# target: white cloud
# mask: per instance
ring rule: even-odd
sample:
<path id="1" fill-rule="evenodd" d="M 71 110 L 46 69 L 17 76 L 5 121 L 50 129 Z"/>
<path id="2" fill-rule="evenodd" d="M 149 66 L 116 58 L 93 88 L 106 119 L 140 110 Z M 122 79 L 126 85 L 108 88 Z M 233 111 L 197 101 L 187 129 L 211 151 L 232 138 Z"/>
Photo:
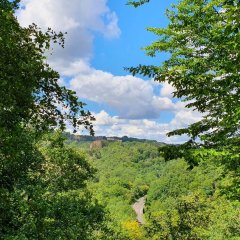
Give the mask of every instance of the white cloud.
<path id="1" fill-rule="evenodd" d="M 119 121 L 118 117 L 114 116 L 116 117 L 111 117 L 109 114 L 102 110 L 102 111 L 97 114 L 95 114 L 96 119 L 97 117 L 96 126 L 112 126 L 119 123 Z"/>
<path id="2" fill-rule="evenodd" d="M 72 62 L 67 66 L 68 67 L 64 66 L 60 69 L 63 76 L 72 77 L 73 77 L 79 74 L 79 73 L 84 74 L 86 75 L 91 73 L 92 72 L 92 68 L 90 67 L 89 62 L 82 59 L 77 60 L 79 61 Z"/>
<path id="3" fill-rule="evenodd" d="M 171 98 L 170 98 L 163 96 L 159 95 L 161 96 L 153 96 L 152 103 L 153 107 L 157 110 L 174 111 L 178 110 L 176 109 L 176 105 L 172 102 Z"/>
<path id="4" fill-rule="evenodd" d="M 112 116 L 103 110 L 94 114 L 97 120 L 94 124 L 96 135 L 117 136 L 128 136 L 140 138 L 153 139 L 169 143 L 180 143 L 189 139 L 185 136 L 176 136 L 169 138 L 165 135 L 170 131 L 180 128 L 185 128 L 190 124 L 200 120 L 202 115 L 199 113 L 185 107 L 188 102 L 184 102 L 178 101 L 174 103 L 170 97 L 160 91 L 160 95 L 156 95 L 154 89 L 157 85 L 151 81 L 147 81 L 133 76 L 115 76 L 110 73 L 97 70 L 91 67 L 85 61 L 80 61 L 70 65 L 72 66 L 64 71 L 65 75 L 73 77 L 70 81 L 68 87 L 76 91 L 79 97 L 94 101 L 97 103 L 104 103 L 113 109 L 119 116 Z M 174 113 L 173 119 L 168 123 L 160 123 L 156 120 L 165 110 Z"/>
<path id="5" fill-rule="evenodd" d="M 169 97 L 169 98 L 173 97 L 173 94 L 172 94 L 175 90 L 175 88 L 170 84 L 166 82 L 162 83 L 161 82 L 162 89 L 161 87 L 160 94 L 161 96 L 165 97 Z"/>
<path id="6" fill-rule="evenodd" d="M 49 59 L 54 63 L 54 67 L 61 65 L 65 67 L 70 63 L 70 64 L 81 59 L 90 59 L 92 55 L 92 48 L 94 33 L 98 32 L 108 38 L 114 38 L 120 36 L 120 30 L 118 26 L 118 19 L 116 13 L 110 10 L 107 5 L 107 0 L 73 0 L 69 1 L 61 0 L 22 0 L 21 4 L 25 7 L 19 10 L 17 14 L 18 19 L 22 26 L 27 26 L 30 24 L 35 23 L 40 27 L 46 30 L 49 27 L 56 31 L 69 32 L 66 36 L 65 47 L 64 49 L 57 46 L 54 47 L 54 55 Z"/>
<path id="7" fill-rule="evenodd" d="M 174 126 L 175 129 L 182 128 L 182 127 L 186 127 L 192 123 L 199 121 L 202 119 L 202 114 L 201 114 L 198 112 L 194 112 L 191 110 L 187 109 L 183 109 L 179 111 L 178 111 L 175 115 L 174 119 L 170 122 L 170 125 Z"/>
<path id="8" fill-rule="evenodd" d="M 95 130 L 97 135 L 118 136 L 122 136 L 126 135 L 134 137 L 154 139 L 167 142 L 179 142 L 184 141 L 185 137 L 179 137 L 167 138 L 166 133 L 177 128 L 185 127 L 191 123 L 197 121 L 201 118 L 200 114 L 184 108 L 185 104 L 180 102 L 175 103 L 171 100 L 174 89 L 169 83 L 162 83 L 159 94 L 154 93 L 159 86 L 158 83 L 131 76 L 115 76 L 110 73 L 95 69 L 90 66 L 90 62 L 92 55 L 92 47 L 95 33 L 99 33 L 108 38 L 117 38 L 120 34 L 120 30 L 118 26 L 118 19 L 116 13 L 110 10 L 107 5 L 107 0 L 73 0 L 69 1 L 59 0 L 22 0 L 22 4 L 24 8 L 19 10 L 17 17 L 22 25 L 26 26 L 34 22 L 40 27 L 44 29 L 50 26 L 53 30 L 67 32 L 64 50 L 56 46 L 54 49 L 54 55 L 49 58 L 52 66 L 63 75 L 59 82 L 61 85 L 66 84 L 72 89 L 76 91 L 78 96 L 99 103 L 106 104 L 116 112 L 119 116 L 110 116 L 107 112 L 103 111 L 96 114 Z M 169 111 L 175 114 L 174 117 L 170 123 L 160 123 L 151 119 L 157 119 L 163 111 Z M 70 78 L 70 81 L 66 81 L 66 77 Z"/>
<path id="9" fill-rule="evenodd" d="M 165 123 L 160 123 L 156 121 L 151 120 L 143 119 L 136 120 L 122 119 L 116 116 L 111 116 L 104 111 L 99 112 L 94 114 L 96 118 L 96 122 L 94 124 L 94 128 L 96 132 L 96 135 L 117 136 L 121 137 L 126 135 L 128 136 L 140 138 L 153 139 L 164 142 L 169 143 L 180 143 L 186 141 L 188 138 L 185 136 L 181 136 L 167 137 L 166 134 L 170 131 L 174 130 L 177 128 L 182 128 L 186 127 L 190 124 L 200 120 L 199 114 L 192 111 L 186 110 L 181 110 L 181 112 L 177 113 L 171 122 L 167 124 Z"/>
<path id="10" fill-rule="evenodd" d="M 170 98 L 154 95 L 154 87 L 150 81 L 146 81 L 139 78 L 128 75 L 124 76 L 115 76 L 110 73 L 91 68 L 83 62 L 80 62 L 74 66 L 69 73 L 78 73 L 71 81 L 70 79 L 69 87 L 77 92 L 78 96 L 98 103 L 102 103 L 106 104 L 117 112 L 121 118 L 135 119 L 148 118 L 157 118 L 162 111 L 176 111 L 176 106 Z"/>

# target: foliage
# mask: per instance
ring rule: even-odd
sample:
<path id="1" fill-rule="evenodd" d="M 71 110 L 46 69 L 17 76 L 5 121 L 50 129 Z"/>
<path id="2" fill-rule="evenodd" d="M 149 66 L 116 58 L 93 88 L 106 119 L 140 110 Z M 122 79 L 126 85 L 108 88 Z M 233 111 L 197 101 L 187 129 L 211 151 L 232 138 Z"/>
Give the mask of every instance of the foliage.
<path id="1" fill-rule="evenodd" d="M 61 138 L 57 137 L 42 140 L 43 133 L 54 128 L 64 129 L 67 121 L 76 129 L 81 123 L 93 133 L 91 122 L 92 118 L 89 112 L 83 110 L 84 103 L 79 102 L 74 92 L 58 85 L 59 74 L 50 68 L 43 54 L 50 48 L 50 44 L 54 42 L 64 45 L 63 33 L 57 34 L 50 29 L 44 33 L 34 24 L 26 28 L 20 26 L 14 14 L 18 7 L 19 1 L 0 0 L 0 104 L 0 239 L 8 240 L 17 239 L 100 239 L 104 230 L 103 223 L 106 214 L 86 187 L 86 181 L 90 179 L 94 172 L 87 162 L 84 156 L 73 149 L 65 147 Z"/>
<path id="2" fill-rule="evenodd" d="M 239 222 L 240 207 L 239 202 L 229 201 L 220 195 L 221 191 L 221 184 L 223 184 L 222 175 L 224 172 L 222 167 L 217 167 L 214 165 L 203 163 L 189 171 L 188 164 L 183 160 L 169 161 L 163 170 L 161 178 L 153 182 L 148 193 L 147 202 L 148 204 L 146 212 L 147 225 L 145 226 L 149 239 L 237 239 L 239 232 L 238 228 Z M 223 218 L 218 219 L 222 213 Z"/>
<path id="3" fill-rule="evenodd" d="M 240 224 L 239 220 L 240 206 L 237 199 L 239 188 L 235 185 L 236 175 L 234 172 L 226 171 L 226 166 L 222 164 L 229 155 L 215 149 L 206 149 L 202 148 L 196 149 L 187 149 L 191 152 L 191 158 L 199 164 L 190 166 L 188 162 L 182 158 L 167 160 L 163 159 L 161 149 L 167 147 L 153 143 L 125 142 L 109 142 L 106 146 L 101 149 L 88 152 L 92 160 L 92 164 L 97 170 L 95 181 L 88 184 L 89 188 L 95 193 L 95 196 L 105 207 L 109 212 L 109 218 L 105 224 L 122 239 L 217 239 L 238 239 L 239 231 L 237 226 Z M 142 196 L 146 196 L 145 215 L 146 224 L 140 226 L 136 221 L 136 217 L 131 206 L 134 202 Z M 171 152 L 178 151 L 178 146 L 169 145 L 168 148 Z M 235 191 L 228 189 L 235 188 Z"/>
<path id="4" fill-rule="evenodd" d="M 132 67 L 128 69 L 133 75 L 138 73 L 152 77 L 157 81 L 161 82 L 166 81 L 174 86 L 176 90 L 174 96 L 186 100 L 188 108 L 192 108 L 204 114 L 203 119 L 200 121 L 191 125 L 186 129 L 180 129 L 172 132 L 169 135 L 186 133 L 194 139 L 200 136 L 202 140 L 212 143 L 220 143 L 239 134 L 240 113 L 239 94 L 239 71 L 240 41 L 239 20 L 240 6 L 239 1 L 211 0 L 204 1 L 182 0 L 177 4 L 173 10 L 167 10 L 167 15 L 170 21 L 169 25 L 165 28 L 149 28 L 148 30 L 159 36 L 157 40 L 149 46 L 145 48 L 147 55 L 155 57 L 160 52 L 169 52 L 171 57 L 160 66 L 144 66 Z"/>
<path id="5" fill-rule="evenodd" d="M 124 227 L 127 231 L 129 234 L 129 239 L 138 240 L 142 240 L 144 239 L 144 235 L 143 231 L 140 227 L 138 222 L 135 220 L 130 220 L 132 221 L 128 221 L 124 223 L 123 222 Z"/>
<path id="6" fill-rule="evenodd" d="M 150 183 L 159 177 L 159 173 L 162 168 L 163 159 L 159 157 L 159 153 L 158 150 L 159 144 L 138 142 L 109 142 L 106 146 L 101 149 L 91 151 L 92 164 L 97 170 L 95 182 L 89 182 L 89 187 L 95 194 L 94 196 L 101 202 L 109 212 L 109 219 L 107 225 L 115 232 L 124 239 L 144 239 L 144 234 L 143 230 L 136 221 L 136 217 L 131 205 L 139 198 L 146 195 L 149 189 Z"/>
<path id="7" fill-rule="evenodd" d="M 14 191 L 8 192 L 2 188 L 1 210 L 1 223 L 0 225 L 1 239 L 80 239 L 95 239 L 103 233 L 107 234 L 107 230 L 103 224 L 105 217 L 105 213 L 102 208 L 92 196 L 91 192 L 86 187 L 86 181 L 93 176 L 94 171 L 87 162 L 84 155 L 69 147 L 65 147 L 61 138 L 55 136 L 44 140 L 38 144 L 38 155 L 41 160 L 41 165 L 38 169 L 32 170 L 28 170 L 22 185 L 18 185 L 14 187 Z M 35 152 L 33 157 L 37 157 Z"/>
<path id="8" fill-rule="evenodd" d="M 187 162 L 182 166 L 177 164 L 171 166 L 171 170 L 166 169 L 159 181 L 154 182 L 154 187 L 150 186 L 148 193 L 149 215 L 149 225 L 147 230 L 151 239 L 238 239 L 240 234 L 236 227 L 235 223 L 239 223 L 240 163 L 239 133 L 240 119 L 240 90 L 239 80 L 240 74 L 239 70 L 240 42 L 240 2 L 236 0 L 202 0 L 198 1 L 190 0 L 182 0 L 166 12 L 170 22 L 166 28 L 156 28 L 150 27 L 148 30 L 156 35 L 158 39 L 145 49 L 148 56 L 154 57 L 163 52 L 169 53 L 170 57 L 159 66 L 149 65 L 127 68 L 133 75 L 137 74 L 152 77 L 157 81 L 170 83 L 175 89 L 174 96 L 186 102 L 186 107 L 191 108 L 203 114 L 202 120 L 192 124 L 185 129 L 179 129 L 169 133 L 168 136 L 186 134 L 192 139 L 187 143 L 180 146 L 164 146 L 159 149 L 161 155 L 167 161 L 183 157 Z M 145 3 L 139 1 L 135 7 Z M 225 217 L 218 219 L 221 214 Z"/>
<path id="9" fill-rule="evenodd" d="M 207 143 L 203 145 L 189 143 L 181 147 L 173 145 L 163 146 L 153 142 L 107 142 L 101 148 L 89 150 L 89 143 L 85 144 L 65 142 L 60 133 L 42 135 L 46 131 L 57 127 L 63 130 L 67 120 L 75 127 L 82 123 L 93 134 L 90 113 L 83 111 L 83 103 L 79 102 L 74 92 L 58 85 L 59 75 L 45 63 L 44 52 L 49 49 L 52 41 L 63 45 L 63 33 L 56 34 L 50 28 L 45 34 L 34 24 L 25 29 L 21 27 L 14 16 L 19 1 L 0 0 L 0 117 L 0 239 L 8 240 L 21 239 L 75 239 L 92 240 L 98 239 L 121 240 L 134 239 L 239 239 L 240 212 L 239 197 L 240 170 L 239 136 L 239 1 L 226 1 L 220 0 L 204 1 L 182 0 L 176 7 L 175 11 L 167 11 L 171 22 L 166 29 L 149 28 L 161 38 L 146 49 L 148 54 L 153 56 L 160 51 L 169 51 L 172 57 L 160 67 L 152 66 L 140 66 L 136 68 L 129 68 L 131 72 L 154 76 L 156 80 L 170 82 L 176 89 L 175 96 L 184 98 L 189 101 L 188 106 L 206 113 L 202 121 L 192 125 L 187 129 L 179 130 L 173 133 L 188 133 L 193 139 L 199 136 Z M 146 223 L 143 227 L 137 223 L 135 214 L 131 206 L 137 199 L 146 196 L 145 218 Z M 150 1 L 129 1 L 136 7 Z M 81 147 L 87 149 L 85 154 L 77 148 Z"/>
<path id="10" fill-rule="evenodd" d="M 150 222 L 146 228 L 148 228 L 148 232 L 150 239 L 238 239 L 239 235 L 239 231 L 238 227 L 239 223 L 239 205 L 237 206 L 233 203 L 228 202 L 223 198 L 214 199 L 208 198 L 202 194 L 196 192 L 185 196 L 179 197 L 177 200 L 173 199 L 159 203 L 158 210 L 153 212 L 150 217 Z"/>
<path id="11" fill-rule="evenodd" d="M 134 6 L 135 8 L 140 6 L 144 4 L 149 2 L 151 0 L 142 0 L 138 1 L 128 1 L 128 3 L 126 4 Z"/>
<path id="12" fill-rule="evenodd" d="M 14 14 L 18 6 L 17 1 L 12 2 L 5 0 L 0 0 L 0 50 L 1 54 L 0 59 L 0 116 L 1 114 L 0 125 L 1 129 L 5 128 L 9 130 L 19 124 L 29 125 L 30 124 L 39 129 L 48 129 L 55 126 L 58 126 L 63 129 L 67 120 L 76 128 L 79 124 L 83 124 L 92 131 L 92 126 L 90 122 L 91 118 L 90 113 L 83 110 L 83 103 L 79 102 L 74 92 L 58 85 L 59 74 L 55 71 L 46 63 L 44 53 L 50 49 L 51 42 L 58 43 L 63 46 L 64 44 L 63 33 L 56 33 L 49 29 L 45 34 L 34 24 L 26 28 L 20 26 Z"/>

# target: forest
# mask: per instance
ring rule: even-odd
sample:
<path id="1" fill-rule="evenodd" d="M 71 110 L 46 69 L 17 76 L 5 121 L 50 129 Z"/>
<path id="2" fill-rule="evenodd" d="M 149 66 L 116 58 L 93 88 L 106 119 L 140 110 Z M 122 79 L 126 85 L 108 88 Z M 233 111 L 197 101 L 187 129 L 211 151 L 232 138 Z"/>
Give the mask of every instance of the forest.
<path id="1" fill-rule="evenodd" d="M 191 166 L 189 162 L 181 156 L 175 155 L 173 159 L 165 158 L 165 148 L 173 147 L 159 143 L 144 142 L 113 142 L 107 141 L 100 147 L 96 147 L 90 150 L 90 146 L 93 142 L 77 142 L 68 140 L 67 143 L 72 147 L 84 151 L 91 164 L 97 171 L 93 180 L 88 185 L 94 196 L 105 209 L 108 217 L 107 224 L 117 235 L 112 239 L 239 239 L 239 205 L 238 200 L 228 196 L 227 190 L 235 179 L 231 174 L 225 175 L 224 168 L 220 165 L 216 165 L 216 155 L 210 157 L 206 154 L 205 162 L 200 160 L 201 154 L 194 153 L 195 160 L 199 161 L 196 166 Z M 146 201 L 144 209 L 144 214 L 145 224 L 139 224 L 132 206 L 140 197 L 145 197 Z"/>
<path id="2" fill-rule="evenodd" d="M 105 139 L 94 141 L 78 141 L 75 134 L 81 126 L 94 136 L 94 116 L 85 107 L 85 103 L 81 102 L 74 91 L 59 84 L 60 74 L 51 68 L 47 61 L 46 52 L 50 50 L 53 43 L 64 47 L 64 33 L 55 31 L 50 28 L 45 32 L 35 24 L 25 27 L 20 26 L 15 14 L 19 8 L 20 0 L 0 0 L 0 240 L 54 240 L 58 239 L 85 240 L 192 240 L 202 239 L 219 240 L 240 240 L 240 71 L 240 0 L 182 0 L 166 13 L 170 24 L 165 28 L 148 28 L 158 39 L 145 48 L 147 56 L 156 57 L 162 52 L 169 52 L 169 59 L 158 66 L 141 64 L 136 67 L 125 68 L 133 75 L 139 75 L 151 78 L 158 82 L 169 82 L 175 89 L 174 96 L 186 102 L 186 108 L 193 108 L 203 114 L 202 119 L 182 129 L 176 129 L 168 133 L 168 136 L 187 135 L 190 140 L 182 144 L 169 144 L 133 138 Z M 143 222 L 138 221 L 133 206 L 141 197 L 144 201 Z M 128 1 L 131 7 L 139 7 L 150 2 L 150 0 Z M 71 134 L 65 132 L 70 125 L 73 129 Z"/>

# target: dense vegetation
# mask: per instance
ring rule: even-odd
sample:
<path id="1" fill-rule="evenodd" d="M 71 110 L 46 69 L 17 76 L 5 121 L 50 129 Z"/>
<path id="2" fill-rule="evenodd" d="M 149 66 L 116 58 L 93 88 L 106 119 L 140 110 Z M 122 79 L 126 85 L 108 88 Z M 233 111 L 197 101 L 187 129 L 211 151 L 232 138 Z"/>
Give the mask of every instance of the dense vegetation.
<path id="1" fill-rule="evenodd" d="M 8 240 L 41 239 L 94 239 L 99 238 L 104 228 L 104 212 L 100 205 L 91 197 L 91 193 L 86 189 L 86 181 L 93 176 L 93 171 L 83 155 L 73 149 L 64 146 L 60 136 L 47 137 L 49 132 L 54 128 L 64 129 L 67 120 L 75 128 L 80 124 L 92 130 L 90 113 L 83 111 L 83 105 L 72 91 L 58 85 L 59 74 L 50 68 L 46 63 L 43 53 L 50 48 L 50 42 L 59 40 L 62 45 L 62 34 L 56 34 L 50 29 L 44 34 L 35 24 L 27 28 L 22 28 L 15 18 L 14 13 L 18 6 L 18 1 L 0 0 L 0 110 L 0 239 Z M 62 110 L 67 108 L 67 112 Z"/>
<path id="2" fill-rule="evenodd" d="M 240 0 L 202 0 L 198 1 L 188 0 L 182 0 L 166 13 L 171 23 L 165 28 L 149 28 L 148 30 L 156 34 L 157 40 L 145 48 L 147 55 L 155 57 L 162 52 L 168 52 L 170 57 L 159 66 L 142 66 L 127 68 L 133 74 L 139 73 L 146 76 L 152 77 L 157 81 L 170 83 L 175 89 L 174 96 L 185 100 L 187 108 L 192 108 L 204 114 L 201 121 L 192 124 L 185 129 L 178 129 L 168 134 L 176 135 L 186 134 L 191 138 L 189 142 L 181 146 L 169 146 L 161 148 L 166 160 L 174 162 L 173 158 L 182 157 L 187 162 L 181 166 L 182 174 L 173 174 L 170 178 L 166 175 L 159 181 L 151 195 L 156 203 L 155 207 L 160 211 L 156 214 L 149 212 L 150 225 L 154 225 L 149 232 L 153 239 L 240 239 L 240 234 L 237 228 L 239 220 L 240 174 L 240 139 L 239 135 L 240 119 L 240 68 L 239 64 L 240 48 Z M 136 7 L 152 1 L 144 0 L 142 1 L 130 1 L 128 3 Z M 164 180 L 170 184 L 167 190 L 164 184 Z M 177 168 L 178 163 L 173 165 L 172 171 Z M 172 188 L 171 183 L 172 181 L 176 192 Z M 160 198 L 162 203 L 157 203 Z M 185 169 L 191 169 L 187 173 Z"/>
<path id="3" fill-rule="evenodd" d="M 154 57 L 163 52 L 168 52 L 170 57 L 159 66 L 142 66 L 127 68 L 131 73 L 135 74 L 139 73 L 146 76 L 153 77 L 156 81 L 169 83 L 176 89 L 173 93 L 174 97 L 180 98 L 186 102 L 186 107 L 194 109 L 203 114 L 202 120 L 192 124 L 184 129 L 178 129 L 168 134 L 169 136 L 187 134 L 191 140 L 180 148 L 181 156 L 184 156 L 190 165 L 197 165 L 201 162 L 213 158 L 217 159 L 216 165 L 222 165 L 226 173 L 234 175 L 234 182 L 228 190 L 229 197 L 239 199 L 240 171 L 240 157 L 239 159 L 240 145 L 239 131 L 240 123 L 240 70 L 239 62 L 240 50 L 240 14 L 240 4 L 239 0 L 202 0 L 198 1 L 188 0 L 182 0 L 171 9 L 166 12 L 170 22 L 166 28 L 149 28 L 148 30 L 156 34 L 158 39 L 149 46 L 145 48 L 147 55 Z M 141 1 L 129 1 L 129 3 L 137 7 L 151 1 L 149 0 Z"/>
<path id="4" fill-rule="evenodd" d="M 79 148 L 85 149 L 89 156 L 91 162 L 97 171 L 95 181 L 89 183 L 89 187 L 93 190 L 94 194 L 100 203 L 104 205 L 109 213 L 107 223 L 108 227 L 118 233 L 115 239 L 232 239 L 239 239 L 240 235 L 239 227 L 240 221 L 240 215 L 239 202 L 236 200 L 230 200 L 225 188 L 233 183 L 234 179 L 231 174 L 227 175 L 222 165 L 216 165 L 216 157 L 206 158 L 195 167 L 190 167 L 187 161 L 182 158 L 167 161 L 163 158 L 162 145 L 157 143 L 123 142 L 106 142 L 103 148 L 89 149 L 90 144 L 73 142 L 72 146 Z M 136 220 L 136 215 L 132 208 L 133 203 L 142 196 L 146 196 L 145 214 L 144 214 L 146 222 L 142 227 Z"/>
<path id="5" fill-rule="evenodd" d="M 186 107 L 195 109 L 204 114 L 203 118 L 199 122 L 192 124 L 187 129 L 179 129 L 170 134 L 188 134 L 192 139 L 199 138 L 209 145 L 213 145 L 225 143 L 229 138 L 236 137 L 239 133 L 239 110 L 240 106 L 239 97 L 239 55 L 240 43 L 239 39 L 240 35 L 239 24 L 240 13 L 239 12 L 240 4 L 239 0 L 182 0 L 166 12 L 170 22 L 166 28 L 157 28 L 151 27 L 147 29 L 157 36 L 157 40 L 145 48 L 146 54 L 149 56 L 154 57 L 163 52 L 170 53 L 170 57 L 159 66 L 147 66 L 141 65 L 129 68 L 130 72 L 134 74 L 139 73 L 146 76 L 152 77 L 157 81 L 170 83 L 175 89 L 174 96 L 185 100 L 187 103 Z M 150 1 L 143 0 L 138 4 L 143 4 Z M 130 4 L 136 4 L 131 1 Z"/>
<path id="6" fill-rule="evenodd" d="M 56 34 L 50 28 L 45 34 L 35 25 L 25 28 L 21 27 L 14 15 L 20 1 L 0 0 L 0 168 L 0 240 L 51 239 L 110 239 L 114 240 L 141 239 L 198 239 L 233 240 L 240 239 L 240 153 L 239 122 L 240 124 L 239 62 L 240 50 L 239 1 L 235 0 L 181 0 L 173 11 L 167 11 L 170 23 L 166 29 L 150 28 L 160 38 L 146 49 L 149 56 L 155 56 L 158 52 L 167 51 L 172 56 L 160 66 L 141 66 L 128 69 L 134 74 L 139 73 L 153 77 L 159 81 L 169 81 L 176 89 L 174 95 L 189 101 L 187 107 L 192 107 L 205 114 L 202 120 L 184 129 L 175 131 L 170 134 L 180 134 L 187 133 L 192 140 L 181 146 L 169 145 L 165 146 L 155 142 L 103 142 L 100 147 L 90 149 L 88 143 L 64 141 L 61 133 L 67 123 L 76 128 L 82 124 L 93 133 L 91 114 L 83 109 L 84 104 L 79 102 L 74 92 L 58 85 L 59 74 L 46 65 L 44 54 L 50 47 L 51 41 L 63 44 L 63 33 Z M 146 196 L 145 216 L 146 224 L 140 225 L 131 206 L 137 199 Z M 150 0 L 128 2 L 136 7 Z"/>

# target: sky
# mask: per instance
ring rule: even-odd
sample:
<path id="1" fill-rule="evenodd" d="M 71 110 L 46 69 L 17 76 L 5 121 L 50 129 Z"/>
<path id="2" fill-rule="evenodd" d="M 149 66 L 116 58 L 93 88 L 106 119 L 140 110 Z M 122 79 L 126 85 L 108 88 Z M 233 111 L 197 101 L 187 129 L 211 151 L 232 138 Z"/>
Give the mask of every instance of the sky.
<path id="1" fill-rule="evenodd" d="M 169 143 L 179 143 L 187 140 L 186 136 L 167 137 L 166 133 L 175 129 L 185 127 L 201 119 L 201 115 L 191 109 L 186 109 L 185 104 L 178 99 L 174 99 L 172 95 L 174 88 L 167 83 L 154 82 L 154 80 L 138 76 L 134 77 L 123 68 L 145 64 L 152 64 L 159 65 L 169 57 L 163 53 L 154 58 L 148 57 L 142 49 L 157 39 L 153 34 L 147 31 L 147 27 L 166 27 L 169 23 L 164 11 L 177 0 L 152 0 L 150 3 L 136 9 L 125 4 L 127 0 L 73 0 L 69 1 L 61 0 L 22 0 L 20 9 L 17 13 L 17 18 L 22 26 L 27 26 L 34 22 L 44 30 L 50 27 L 56 31 L 67 32 L 64 49 L 58 46 L 53 46 L 53 54 L 48 56 L 48 61 L 52 67 L 60 73 L 61 77 L 59 83 L 75 91 L 80 100 L 87 103 L 86 109 L 90 110 L 96 118 L 94 128 L 96 135 L 113 136 L 124 136 L 151 139 Z"/>

